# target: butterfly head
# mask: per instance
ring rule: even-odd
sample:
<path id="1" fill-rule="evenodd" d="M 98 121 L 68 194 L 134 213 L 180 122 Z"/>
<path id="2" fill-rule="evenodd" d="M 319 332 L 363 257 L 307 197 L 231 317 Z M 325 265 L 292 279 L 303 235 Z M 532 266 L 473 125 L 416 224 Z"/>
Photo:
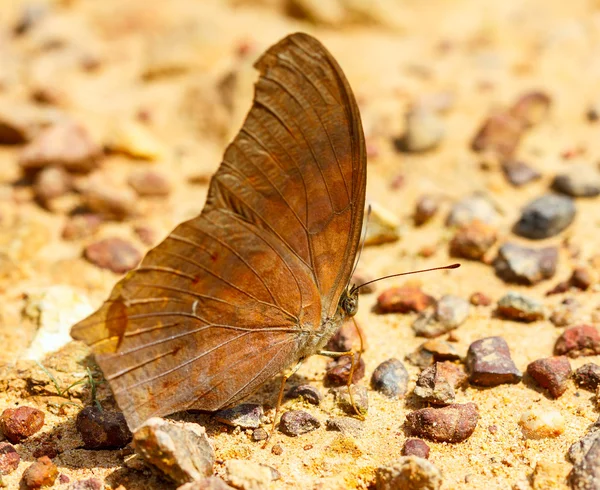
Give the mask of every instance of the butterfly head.
<path id="1" fill-rule="evenodd" d="M 345 290 L 339 302 L 339 306 L 344 313 L 348 317 L 353 317 L 357 313 L 358 307 L 358 290 L 353 287 Z"/>

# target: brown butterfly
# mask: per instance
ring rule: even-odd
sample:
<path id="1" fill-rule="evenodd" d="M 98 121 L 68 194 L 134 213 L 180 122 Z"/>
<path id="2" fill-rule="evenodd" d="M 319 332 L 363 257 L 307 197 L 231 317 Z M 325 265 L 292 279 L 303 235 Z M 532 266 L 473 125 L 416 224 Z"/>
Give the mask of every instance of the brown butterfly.
<path id="1" fill-rule="evenodd" d="M 359 244 L 363 220 L 366 180 L 365 142 L 358 107 L 351 89 L 338 63 L 320 42 L 306 34 L 298 33 L 288 36 L 266 51 L 254 66 L 260 71 L 252 107 L 239 133 L 226 150 L 221 165 L 211 181 L 205 208 L 199 216 L 178 226 L 161 244 L 149 251 L 139 267 L 120 281 L 99 310 L 72 328 L 72 336 L 90 345 L 132 430 L 149 418 L 190 409 L 213 411 L 236 403 L 273 377 L 321 349 L 346 318 L 356 314 L 357 290 L 348 287 Z"/>

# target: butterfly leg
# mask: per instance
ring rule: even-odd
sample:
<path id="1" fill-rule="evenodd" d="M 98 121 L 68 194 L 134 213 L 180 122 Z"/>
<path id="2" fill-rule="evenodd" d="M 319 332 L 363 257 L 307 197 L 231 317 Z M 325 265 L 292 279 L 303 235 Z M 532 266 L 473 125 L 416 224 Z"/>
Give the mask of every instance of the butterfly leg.
<path id="1" fill-rule="evenodd" d="M 349 356 L 351 359 L 351 365 L 349 374 L 348 379 L 347 386 L 350 402 L 356 414 L 360 420 L 364 420 L 365 418 L 356 405 L 354 400 L 353 393 L 351 388 L 353 377 L 354 372 L 357 365 L 360 359 L 360 352 L 352 351 L 354 350 L 344 352 L 326 351 L 322 350 L 317 353 L 321 355 L 333 358 L 338 358 L 344 356 Z"/>

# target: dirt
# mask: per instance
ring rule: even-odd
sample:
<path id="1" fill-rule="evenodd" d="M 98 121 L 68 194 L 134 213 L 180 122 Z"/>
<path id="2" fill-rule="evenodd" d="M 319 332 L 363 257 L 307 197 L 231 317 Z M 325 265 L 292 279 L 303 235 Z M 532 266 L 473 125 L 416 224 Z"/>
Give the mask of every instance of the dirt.
<path id="1" fill-rule="evenodd" d="M 453 333 L 455 348 L 464 356 L 471 341 L 498 334 L 507 341 L 515 364 L 523 372 L 530 361 L 549 356 L 561 331 L 547 319 L 526 324 L 496 318 L 493 304 L 508 291 L 518 291 L 542 301 L 548 311 L 570 296 L 582 304 L 578 320 L 590 322 L 600 302 L 599 287 L 545 297 L 544 293 L 597 253 L 600 234 L 598 198 L 576 199 L 576 221 L 558 236 L 534 242 L 515 237 L 511 231 L 524 204 L 546 192 L 555 174 L 578 162 L 596 166 L 600 156 L 599 126 L 585 119 L 591 104 L 600 104 L 600 4 L 589 1 L 527 1 L 481 2 L 476 0 L 390 1 L 371 2 L 370 17 L 354 13 L 311 20 L 291 16 L 281 0 L 244 1 L 62 0 L 0 2 L 0 109 L 26 106 L 67 115 L 84 125 L 96 141 L 115 149 L 103 158 L 98 171 L 123 186 L 134 169 L 149 168 L 165 173 L 173 187 L 168 197 L 137 198 L 135 214 L 123 221 L 104 221 L 95 236 L 67 241 L 60 236 L 68 214 L 80 201 L 74 192 L 55 200 L 50 211 L 39 205 L 17 162 L 22 146 L 0 146 L 0 409 L 22 405 L 36 406 L 47 414 L 43 430 L 16 446 L 22 458 L 18 470 L 2 478 L 8 488 L 18 488 L 22 473 L 49 444 L 57 450 L 52 460 L 71 481 L 97 476 L 110 488 L 157 489 L 172 485 L 150 470 L 125 467 L 126 451 L 84 449 L 74 424 L 79 407 L 92 403 L 90 384 L 78 384 L 69 396 L 60 396 L 46 373 L 33 360 L 29 349 L 42 317 L 26 309 L 37 293 L 62 284 L 75 291 L 72 298 L 61 302 L 52 320 L 64 327 L 99 305 L 121 275 L 91 265 L 83 256 L 84 246 L 107 237 L 124 237 L 142 252 L 150 247 L 133 229 L 142 226 L 153 231 L 155 244 L 179 222 L 201 212 L 209 178 L 250 105 L 255 74 L 251 61 L 269 46 L 290 32 L 307 31 L 323 42 L 339 61 L 359 101 L 369 150 L 367 198 L 391 211 L 400 221 L 400 241 L 364 248 L 358 268 L 373 277 L 456 262 L 448 254 L 452 232 L 443 223 L 452 203 L 475 192 L 487 192 L 498 210 L 498 245 L 508 240 L 533 246 L 559 246 L 560 254 L 556 276 L 533 286 L 506 285 L 485 262 L 461 260 L 461 269 L 417 276 L 426 292 L 436 298 L 449 293 L 466 298 L 479 290 L 494 300 L 491 306 L 472 307 L 469 319 Z M 565 488 L 567 450 L 598 417 L 594 394 L 570 384 L 565 394 L 553 401 L 528 381 L 481 390 L 472 386 L 458 392 L 457 403 L 475 402 L 479 409 L 479 423 L 473 435 L 460 444 L 431 443 L 430 461 L 443 472 L 443 489 L 485 489 L 529 488 L 533 472 L 557 471 L 556 488 Z M 348 437 L 324 428 L 327 419 L 340 414 L 330 393 L 318 408 L 298 400 L 285 402 L 283 409 L 304 409 L 322 421 L 322 428 L 295 438 L 278 433 L 273 441 L 284 449 L 279 455 L 251 440 L 249 431 L 233 429 L 212 420 L 209 415 L 181 414 L 175 418 L 205 424 L 217 456 L 216 475 L 224 475 L 224 460 L 247 459 L 273 466 L 281 475 L 271 488 L 367 488 L 374 480 L 375 468 L 398 459 L 405 439 L 404 423 L 412 398 L 392 400 L 370 391 L 369 408 L 361 437 Z M 549 93 L 553 104 L 548 115 L 525 135 L 516 155 L 543 174 L 540 179 L 517 189 L 507 183 L 499 167 L 469 149 L 473 137 L 491 110 L 506 107 L 530 89 Z M 376 293 L 361 296 L 357 317 L 367 340 L 365 385 L 376 366 L 391 356 L 402 360 L 422 342 L 410 328 L 417 314 L 377 314 L 374 309 L 378 292 L 405 283 L 404 277 L 379 282 Z M 423 98 L 448 104 L 441 116 L 446 132 L 436 150 L 416 154 L 399 152 L 393 141 L 403 134 L 406 110 Z M 60 390 L 87 376 L 87 366 L 99 384 L 97 398 L 107 408 L 115 404 L 86 347 L 73 342 L 39 361 L 55 376 Z M 565 419 L 565 432 L 555 438 L 526 439 L 518 424 L 521 414 L 535 406 L 559 411 Z M 117 126 L 134 121 L 149 134 L 136 145 L 146 160 L 132 157 L 113 141 Z M 416 203 L 424 193 L 442 196 L 441 209 L 428 224 L 416 228 L 411 217 Z M 327 359 L 313 355 L 290 382 L 304 380 L 321 388 Z M 251 397 L 272 416 L 280 382 L 276 378 Z M 13 31 L 26 8 L 33 12 L 30 28 L 18 36 Z M 600 360 L 594 356 L 570 360 L 573 368 Z M 419 370 L 406 361 L 412 391 Z"/>

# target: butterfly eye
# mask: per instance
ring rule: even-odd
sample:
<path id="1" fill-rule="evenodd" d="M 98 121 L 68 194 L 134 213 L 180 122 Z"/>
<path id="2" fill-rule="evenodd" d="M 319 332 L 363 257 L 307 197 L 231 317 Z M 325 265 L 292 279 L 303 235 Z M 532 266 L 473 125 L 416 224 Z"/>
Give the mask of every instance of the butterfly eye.
<path id="1" fill-rule="evenodd" d="M 345 294 L 341 302 L 341 307 L 345 314 L 350 317 L 354 316 L 357 312 L 358 308 L 358 294 L 355 292 L 350 292 Z"/>

